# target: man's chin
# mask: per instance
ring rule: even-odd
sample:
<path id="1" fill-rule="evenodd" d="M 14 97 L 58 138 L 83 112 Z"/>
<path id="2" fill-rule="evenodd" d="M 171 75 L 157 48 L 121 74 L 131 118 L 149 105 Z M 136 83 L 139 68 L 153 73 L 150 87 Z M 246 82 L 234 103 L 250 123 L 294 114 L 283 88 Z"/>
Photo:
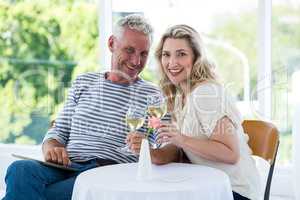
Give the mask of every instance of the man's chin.
<path id="1" fill-rule="evenodd" d="M 128 73 L 126 73 L 131 80 L 134 80 L 138 78 L 139 72 L 135 71 L 137 70 L 131 71 L 132 70 L 128 71 L 126 72 Z"/>
<path id="2" fill-rule="evenodd" d="M 137 74 L 133 76 L 129 76 L 131 81 L 134 81 L 138 79 L 138 75 Z"/>

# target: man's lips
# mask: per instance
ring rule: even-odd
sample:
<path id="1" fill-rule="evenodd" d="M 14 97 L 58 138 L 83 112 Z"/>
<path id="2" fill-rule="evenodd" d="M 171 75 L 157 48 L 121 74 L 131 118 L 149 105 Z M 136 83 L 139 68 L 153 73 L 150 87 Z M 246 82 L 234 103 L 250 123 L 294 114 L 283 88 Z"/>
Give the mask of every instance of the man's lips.
<path id="1" fill-rule="evenodd" d="M 142 67 L 138 65 L 134 66 L 126 64 L 125 63 L 126 68 L 127 68 L 131 71 L 135 71 L 136 72 L 140 70 L 141 68 Z"/>

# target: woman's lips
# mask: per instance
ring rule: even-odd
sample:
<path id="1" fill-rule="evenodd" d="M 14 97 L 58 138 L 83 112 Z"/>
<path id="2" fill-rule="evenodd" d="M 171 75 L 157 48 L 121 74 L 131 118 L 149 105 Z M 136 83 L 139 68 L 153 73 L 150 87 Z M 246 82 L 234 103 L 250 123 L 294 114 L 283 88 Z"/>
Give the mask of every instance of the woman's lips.
<path id="1" fill-rule="evenodd" d="M 182 69 L 168 69 L 169 73 L 173 76 L 176 76 L 182 72 Z"/>

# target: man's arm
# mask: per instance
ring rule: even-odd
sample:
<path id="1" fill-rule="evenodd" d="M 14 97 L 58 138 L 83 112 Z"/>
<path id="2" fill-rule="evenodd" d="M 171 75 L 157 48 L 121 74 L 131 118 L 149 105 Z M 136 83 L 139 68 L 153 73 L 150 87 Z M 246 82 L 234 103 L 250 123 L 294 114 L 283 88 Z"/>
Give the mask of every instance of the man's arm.
<path id="1" fill-rule="evenodd" d="M 48 139 L 43 143 L 42 148 L 43 154 L 46 161 L 62 164 L 65 166 L 69 165 L 71 163 L 68 156 L 67 152 L 64 145 L 60 143 L 57 140 L 53 139 Z"/>
<path id="2" fill-rule="evenodd" d="M 177 146 L 170 144 L 168 144 L 163 147 L 156 149 L 151 149 L 151 151 L 150 151 L 152 163 L 159 165 L 166 164 L 171 162 L 175 162 L 179 160 L 179 154 L 180 152 Z M 136 154 L 139 154 L 141 146 L 142 139 L 145 137 L 143 134 L 137 133 L 131 133 L 127 135 L 127 137 L 126 141 L 129 146 L 131 151 Z"/>
<path id="3" fill-rule="evenodd" d="M 150 151 L 152 163 L 159 165 L 166 164 L 172 162 L 177 162 L 179 159 L 179 150 L 175 145 L 169 144 L 161 148 L 155 149 L 151 149 L 151 151 Z"/>
<path id="4" fill-rule="evenodd" d="M 70 132 L 71 128 L 72 118 L 74 112 L 79 98 L 78 90 L 78 86 L 80 81 L 80 77 L 76 77 L 78 78 L 73 82 L 72 86 L 69 90 L 67 99 L 62 110 L 59 114 L 55 121 L 51 126 L 43 140 L 42 149 L 45 160 L 51 162 L 66 165 L 71 164 L 66 150 L 65 145 L 69 137 Z"/>

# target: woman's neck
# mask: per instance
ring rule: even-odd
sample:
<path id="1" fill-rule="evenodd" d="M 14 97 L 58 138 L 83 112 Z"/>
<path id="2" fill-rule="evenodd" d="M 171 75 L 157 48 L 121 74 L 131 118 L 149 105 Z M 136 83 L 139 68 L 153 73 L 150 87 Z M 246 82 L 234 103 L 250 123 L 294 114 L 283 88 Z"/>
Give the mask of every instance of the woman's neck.
<path id="1" fill-rule="evenodd" d="M 189 81 L 186 81 L 179 84 L 179 88 L 180 92 L 184 94 L 186 96 L 190 93 L 191 93 L 193 89 L 202 84 L 208 83 L 210 81 L 208 80 L 202 80 L 204 81 L 195 82 L 193 83 Z"/>
<path id="2" fill-rule="evenodd" d="M 185 82 L 180 84 L 179 83 L 179 88 L 181 95 L 181 107 L 183 108 L 186 102 L 186 98 L 191 89 L 191 86 L 189 82 Z"/>
<path id="3" fill-rule="evenodd" d="M 191 84 L 189 82 L 185 81 L 184 83 L 180 83 L 179 86 L 180 92 L 184 94 L 185 97 L 190 91 L 191 89 Z"/>

